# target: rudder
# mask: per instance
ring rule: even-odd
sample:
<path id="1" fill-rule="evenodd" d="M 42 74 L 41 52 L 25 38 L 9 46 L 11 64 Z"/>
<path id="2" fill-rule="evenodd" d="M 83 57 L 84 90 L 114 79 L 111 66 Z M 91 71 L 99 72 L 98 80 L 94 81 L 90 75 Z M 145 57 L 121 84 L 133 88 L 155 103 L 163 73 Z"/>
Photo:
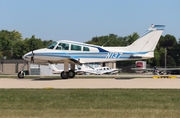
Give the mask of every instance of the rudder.
<path id="1" fill-rule="evenodd" d="M 161 35 L 162 35 L 165 25 L 151 25 L 151 27 L 146 31 L 144 35 L 143 35 L 134 42 L 131 45 L 127 46 L 127 50 L 129 51 L 138 52 L 153 52 L 159 40 Z"/>

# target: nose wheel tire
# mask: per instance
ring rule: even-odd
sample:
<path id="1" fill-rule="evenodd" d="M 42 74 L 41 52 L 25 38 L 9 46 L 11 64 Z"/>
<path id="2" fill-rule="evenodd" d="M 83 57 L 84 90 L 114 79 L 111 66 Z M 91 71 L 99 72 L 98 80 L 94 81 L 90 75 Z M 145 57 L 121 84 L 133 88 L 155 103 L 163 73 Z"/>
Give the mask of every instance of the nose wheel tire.
<path id="1" fill-rule="evenodd" d="M 73 70 L 69 70 L 69 78 L 74 78 L 75 76 L 75 72 Z"/>
<path id="2" fill-rule="evenodd" d="M 22 71 L 18 72 L 18 78 L 24 78 L 24 73 L 25 72 Z"/>
<path id="3" fill-rule="evenodd" d="M 67 72 L 62 71 L 61 74 L 61 78 L 64 79 L 68 79 L 69 77 L 69 73 Z"/>

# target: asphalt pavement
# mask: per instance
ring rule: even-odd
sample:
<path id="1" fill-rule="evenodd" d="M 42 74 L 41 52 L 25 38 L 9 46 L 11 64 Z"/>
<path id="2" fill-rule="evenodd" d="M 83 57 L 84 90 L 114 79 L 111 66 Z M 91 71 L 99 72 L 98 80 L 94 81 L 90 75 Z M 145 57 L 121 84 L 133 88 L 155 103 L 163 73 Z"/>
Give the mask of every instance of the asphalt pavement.
<path id="1" fill-rule="evenodd" d="M 64 79 L 45 78 L 47 79 L 41 78 L 31 79 L 27 79 L 7 78 L 0 78 L 0 88 L 10 89 L 11 88 L 34 88 L 49 89 L 53 88 L 66 89 L 72 88 L 74 89 L 85 88 L 89 89 L 90 88 L 94 89 L 99 88 L 137 88 L 156 89 L 180 89 L 180 78 L 170 79 L 172 78 L 160 78 L 158 79 L 142 77 L 144 78 L 127 78 L 125 77 L 123 78 L 82 78 Z"/>

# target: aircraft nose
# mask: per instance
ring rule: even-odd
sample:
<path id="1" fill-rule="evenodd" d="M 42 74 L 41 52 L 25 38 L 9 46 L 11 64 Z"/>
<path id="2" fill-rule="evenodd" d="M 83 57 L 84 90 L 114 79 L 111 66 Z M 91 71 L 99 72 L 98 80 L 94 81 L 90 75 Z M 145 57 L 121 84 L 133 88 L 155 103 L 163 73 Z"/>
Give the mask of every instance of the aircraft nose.
<path id="1" fill-rule="evenodd" d="M 27 53 L 21 57 L 25 60 L 28 60 L 29 59 L 29 55 L 30 53 L 31 52 Z"/>
<path id="2" fill-rule="evenodd" d="M 25 60 L 28 58 L 27 55 L 28 54 L 26 54 L 21 57 Z"/>

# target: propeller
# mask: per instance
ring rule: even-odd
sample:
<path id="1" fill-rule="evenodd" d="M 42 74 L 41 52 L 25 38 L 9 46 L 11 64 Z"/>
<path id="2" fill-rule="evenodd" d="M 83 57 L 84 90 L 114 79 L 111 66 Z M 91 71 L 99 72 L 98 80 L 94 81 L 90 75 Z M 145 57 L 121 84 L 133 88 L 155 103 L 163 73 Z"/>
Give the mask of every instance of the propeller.
<path id="1" fill-rule="evenodd" d="M 34 47 L 33 42 L 32 40 L 31 45 L 32 54 L 31 59 L 31 63 L 35 64 L 34 63 L 34 51 L 33 53 Z"/>
<path id="2" fill-rule="evenodd" d="M 34 64 L 34 54 L 32 49 L 32 51 L 31 62 L 32 63 Z"/>

